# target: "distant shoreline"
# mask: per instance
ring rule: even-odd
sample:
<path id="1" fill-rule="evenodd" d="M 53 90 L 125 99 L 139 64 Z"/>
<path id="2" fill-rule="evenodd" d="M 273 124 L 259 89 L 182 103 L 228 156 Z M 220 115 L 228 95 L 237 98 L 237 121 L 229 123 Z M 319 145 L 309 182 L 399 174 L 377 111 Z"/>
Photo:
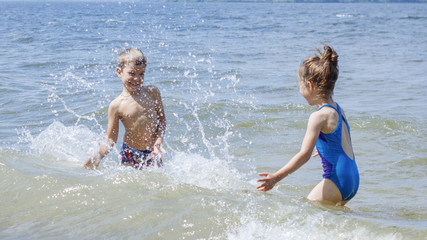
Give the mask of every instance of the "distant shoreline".
<path id="1" fill-rule="evenodd" d="M 225 2 L 234 3 L 427 3 L 427 0 L 160 0 L 152 2 L 191 2 L 193 3 L 198 2 L 202 3 L 205 2 L 210 2 L 227 3 Z M 0 2 L 18 3 L 19 2 L 36 2 L 51 3 L 58 2 L 65 3 L 69 2 L 92 3 L 113 3 L 115 2 L 119 3 L 132 2 L 136 3 L 141 2 L 150 2 L 152 1 L 146 0 L 69 0 L 65 1 L 57 0 L 0 0 Z"/>
<path id="2" fill-rule="evenodd" d="M 247 3 L 251 2 L 264 3 L 427 3 L 427 0 L 163 0 L 163 2 L 238 2 Z"/>

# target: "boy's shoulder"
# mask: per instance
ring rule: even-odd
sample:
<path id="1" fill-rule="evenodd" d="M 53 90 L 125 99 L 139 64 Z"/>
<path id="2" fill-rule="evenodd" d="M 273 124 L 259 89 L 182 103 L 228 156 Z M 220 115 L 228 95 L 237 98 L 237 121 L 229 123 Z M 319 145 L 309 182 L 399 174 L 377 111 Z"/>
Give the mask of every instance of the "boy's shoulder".
<path id="1" fill-rule="evenodd" d="M 143 86 L 143 89 L 148 92 L 159 92 L 159 89 L 154 85 L 145 85 L 147 86 Z"/>
<path id="2" fill-rule="evenodd" d="M 152 97 L 156 97 L 156 98 L 160 97 L 160 90 L 154 85 L 146 85 L 148 86 L 143 86 L 142 90 L 146 93 L 152 96 Z"/>
<path id="3" fill-rule="evenodd" d="M 113 99 L 110 103 L 109 107 L 112 108 L 117 108 L 119 107 L 121 103 L 124 99 L 122 95 L 117 96 L 114 100 Z"/>

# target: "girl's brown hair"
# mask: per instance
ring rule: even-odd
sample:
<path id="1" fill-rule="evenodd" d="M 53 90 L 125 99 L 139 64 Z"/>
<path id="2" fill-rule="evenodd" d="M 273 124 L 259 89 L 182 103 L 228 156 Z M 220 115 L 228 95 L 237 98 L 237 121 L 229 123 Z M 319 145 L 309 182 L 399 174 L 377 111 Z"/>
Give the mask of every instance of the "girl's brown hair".
<path id="1" fill-rule="evenodd" d="M 323 52 L 317 48 L 316 49 L 321 56 L 315 55 L 311 56 L 304 60 L 301 64 L 298 73 L 299 78 L 305 82 L 310 82 L 316 86 L 320 91 L 321 97 L 326 98 L 332 96 L 335 85 L 337 79 L 339 74 L 338 61 L 338 56 L 334 49 L 327 45 L 324 45 L 324 50 Z"/>

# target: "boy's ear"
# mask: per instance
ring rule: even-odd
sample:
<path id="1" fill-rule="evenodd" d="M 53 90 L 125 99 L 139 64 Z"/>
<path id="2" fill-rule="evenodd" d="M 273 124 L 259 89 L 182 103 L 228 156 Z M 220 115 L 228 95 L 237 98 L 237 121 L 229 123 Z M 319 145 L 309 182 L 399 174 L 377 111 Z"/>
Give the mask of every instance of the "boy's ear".
<path id="1" fill-rule="evenodd" d="M 121 76 L 121 72 L 122 73 L 120 68 L 116 68 L 116 72 L 119 78 Z"/>

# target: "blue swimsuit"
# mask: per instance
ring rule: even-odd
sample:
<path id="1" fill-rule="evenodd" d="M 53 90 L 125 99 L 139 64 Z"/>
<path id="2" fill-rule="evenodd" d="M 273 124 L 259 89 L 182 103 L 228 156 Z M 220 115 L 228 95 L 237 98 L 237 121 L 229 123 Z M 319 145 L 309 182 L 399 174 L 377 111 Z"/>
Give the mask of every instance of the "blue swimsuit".
<path id="1" fill-rule="evenodd" d="M 341 109 L 337 103 L 337 108 L 331 105 L 327 104 L 320 107 L 318 111 L 326 106 L 335 109 L 339 115 L 339 121 L 335 130 L 331 133 L 327 134 L 320 132 L 316 145 L 317 150 L 321 158 L 324 172 L 323 177 L 329 179 L 336 184 L 342 196 L 342 201 L 347 201 L 354 197 L 358 189 L 359 183 L 359 172 L 355 160 L 351 159 L 344 151 L 342 147 L 342 119 L 346 124 L 351 138 L 349 126 L 346 119 L 342 116 Z"/>

